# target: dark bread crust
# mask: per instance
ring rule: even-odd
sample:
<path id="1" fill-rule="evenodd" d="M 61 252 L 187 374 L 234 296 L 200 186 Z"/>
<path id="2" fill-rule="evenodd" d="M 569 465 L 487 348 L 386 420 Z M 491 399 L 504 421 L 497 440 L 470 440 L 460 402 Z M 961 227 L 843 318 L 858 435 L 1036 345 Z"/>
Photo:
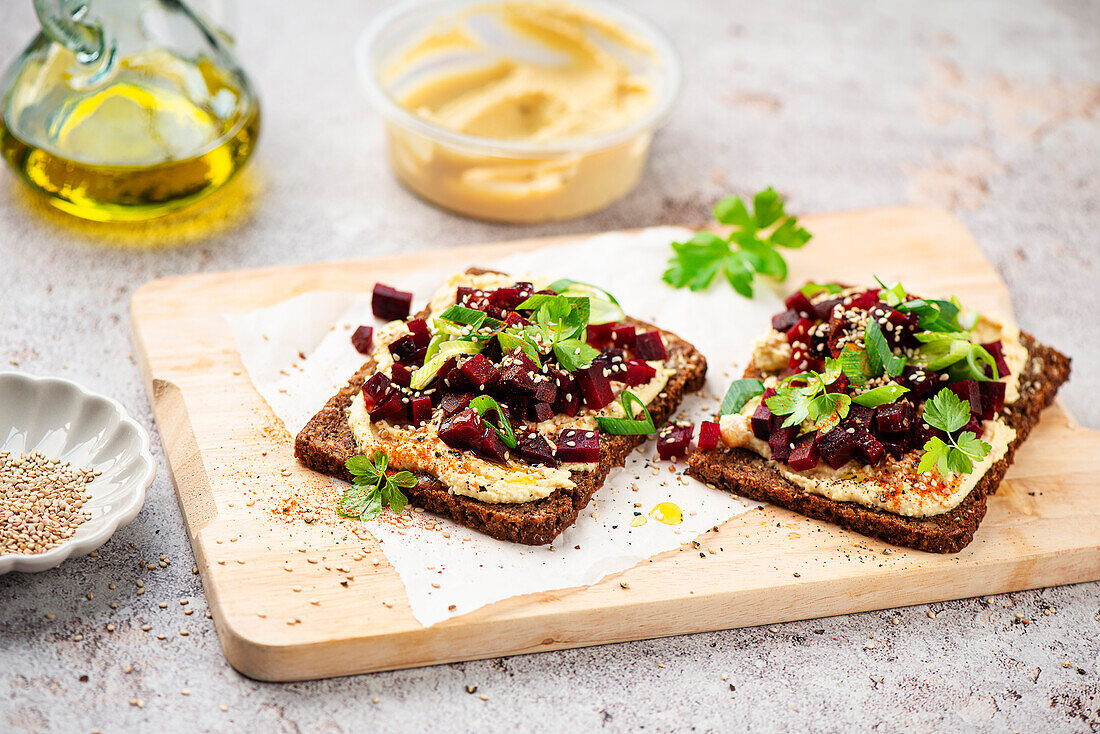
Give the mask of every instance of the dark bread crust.
<path id="1" fill-rule="evenodd" d="M 1016 449 L 1024 442 L 1039 419 L 1041 411 L 1052 403 L 1058 389 L 1070 376 L 1070 359 L 1057 351 L 1039 343 L 1029 334 L 1021 333 L 1021 342 L 1028 351 L 1028 361 L 1020 377 L 1020 399 L 1004 408 L 1001 417 L 1017 434 L 1003 458 L 988 470 L 965 500 L 951 512 L 927 518 L 911 518 L 849 502 L 841 502 L 807 492 L 783 477 L 773 463 L 746 449 L 720 449 L 696 452 L 690 459 L 687 473 L 700 480 L 748 498 L 780 505 L 808 516 L 837 524 L 847 529 L 894 544 L 936 553 L 955 553 L 969 544 L 986 511 L 986 497 L 996 491 L 1013 460 Z M 745 376 L 759 373 L 750 365 Z"/>
<path id="2" fill-rule="evenodd" d="M 576 486 L 570 490 L 559 489 L 543 500 L 512 504 L 494 504 L 451 493 L 436 477 L 420 473 L 416 487 L 405 490 L 411 503 L 499 539 L 530 545 L 547 545 L 576 519 L 613 467 L 623 465 L 628 454 L 646 440 L 646 436 L 613 436 L 600 434 L 600 459 L 594 472 L 572 472 L 571 478 Z M 307 423 L 295 439 L 295 456 L 307 467 L 341 479 L 350 480 L 344 461 L 358 453 L 354 437 L 347 422 L 346 409 L 375 368 L 373 360 L 368 360 L 339 392 Z M 660 425 L 670 417 L 679 405 L 684 393 L 699 390 L 704 384 L 707 366 L 705 359 L 691 344 L 666 331 L 662 331 L 669 351 L 670 361 L 679 367 L 660 395 L 648 407 L 656 424 Z M 628 317 L 627 322 L 651 330 L 658 327 Z M 472 268 L 468 272 L 476 274 L 490 271 Z M 429 315 L 426 308 L 418 317 Z"/>

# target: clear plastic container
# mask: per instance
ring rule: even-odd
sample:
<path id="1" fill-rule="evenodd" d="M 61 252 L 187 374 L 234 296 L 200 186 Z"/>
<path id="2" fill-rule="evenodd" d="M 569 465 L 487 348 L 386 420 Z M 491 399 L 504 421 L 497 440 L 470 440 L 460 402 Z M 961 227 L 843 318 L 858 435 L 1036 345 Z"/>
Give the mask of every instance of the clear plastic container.
<path id="1" fill-rule="evenodd" d="M 503 33 L 495 18 L 510 3 L 473 0 L 435 0 L 397 6 L 382 14 L 365 32 L 356 50 L 359 73 L 373 102 L 385 119 L 391 164 L 398 178 L 415 193 L 440 206 L 478 219 L 522 223 L 570 219 L 602 209 L 631 192 L 642 174 L 654 132 L 666 118 L 680 88 L 681 65 L 672 43 L 649 22 L 619 7 L 592 2 L 562 4 L 585 10 L 649 48 L 646 54 L 598 34 L 600 49 L 627 64 L 632 75 L 647 80 L 653 101 L 645 111 L 621 126 L 595 135 L 548 141 L 491 138 L 464 133 L 437 123 L 402 106 L 401 97 L 427 81 L 452 73 L 487 67 L 501 59 L 546 57 L 546 49 L 516 34 Z M 414 63 L 403 63 L 410 49 L 441 28 L 460 22 L 464 29 L 473 28 L 479 43 L 430 53 Z"/>

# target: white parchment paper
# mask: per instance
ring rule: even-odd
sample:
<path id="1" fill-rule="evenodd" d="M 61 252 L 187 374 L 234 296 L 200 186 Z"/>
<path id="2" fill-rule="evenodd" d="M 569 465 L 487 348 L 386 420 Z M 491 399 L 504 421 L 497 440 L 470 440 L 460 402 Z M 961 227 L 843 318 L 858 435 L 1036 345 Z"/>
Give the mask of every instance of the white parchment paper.
<path id="1" fill-rule="evenodd" d="M 381 519 L 367 524 L 404 583 L 411 610 L 425 627 L 511 596 L 591 584 L 664 551 L 673 549 L 754 506 L 720 490 L 711 490 L 694 480 L 669 471 L 669 463 L 656 461 L 653 439 L 634 452 L 623 469 L 611 475 L 578 520 L 550 546 L 530 547 L 498 541 L 448 521 L 407 524 L 404 528 Z M 470 265 L 492 266 L 513 274 L 538 273 L 552 278 L 567 277 L 600 285 L 616 295 L 627 313 L 673 331 L 699 347 L 711 365 L 705 390 L 686 397 L 678 416 L 695 422 L 712 417 L 730 379 L 740 376 L 753 340 L 767 329 L 769 316 L 781 307 L 777 296 L 764 287 L 751 302 L 719 282 L 703 294 L 671 289 L 660 280 L 673 240 L 691 236 L 687 230 L 663 227 L 630 234 L 608 233 L 571 243 Z M 358 324 L 379 325 L 370 312 L 370 293 L 310 292 L 261 310 L 227 316 L 250 379 L 293 436 L 363 362 L 350 343 L 349 334 Z M 428 269 L 389 285 L 413 291 L 415 312 L 451 272 Z M 656 504 L 670 500 L 682 509 L 683 524 L 673 526 L 652 520 L 638 527 L 630 526 L 636 511 L 648 515 Z"/>

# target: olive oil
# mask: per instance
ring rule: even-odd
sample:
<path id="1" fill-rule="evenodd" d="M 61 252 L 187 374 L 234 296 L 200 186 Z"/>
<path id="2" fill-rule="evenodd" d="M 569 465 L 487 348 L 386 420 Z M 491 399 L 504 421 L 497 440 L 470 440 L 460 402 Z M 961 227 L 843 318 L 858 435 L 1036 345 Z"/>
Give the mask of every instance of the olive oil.
<path id="1" fill-rule="evenodd" d="M 120 60 L 109 82 L 96 89 L 69 88 L 63 73 L 66 63 L 46 59 L 33 73 L 53 87 L 36 105 L 14 112 L 10 97 L 0 118 L 0 152 L 21 177 L 59 209 L 83 218 L 100 221 L 134 221 L 157 217 L 193 203 L 220 188 L 242 168 L 252 152 L 259 130 L 258 104 L 248 89 L 242 89 L 232 74 L 226 74 L 207 61 L 193 63 L 159 50 Z"/>

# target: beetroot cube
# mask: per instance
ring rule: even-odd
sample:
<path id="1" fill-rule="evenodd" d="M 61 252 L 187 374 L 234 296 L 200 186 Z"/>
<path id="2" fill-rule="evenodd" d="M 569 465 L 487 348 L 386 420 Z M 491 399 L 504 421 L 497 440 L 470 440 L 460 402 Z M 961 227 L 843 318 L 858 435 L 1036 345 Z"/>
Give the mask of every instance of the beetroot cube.
<path id="1" fill-rule="evenodd" d="M 909 389 L 911 394 L 917 399 L 921 399 L 930 395 L 938 389 L 939 383 L 936 373 L 919 367 L 906 366 L 899 381 L 903 385 Z"/>
<path id="2" fill-rule="evenodd" d="M 578 414 L 582 405 L 582 396 L 579 388 L 574 382 L 572 387 L 568 389 L 559 388 L 556 398 L 553 405 L 555 413 L 561 414 L 572 417 Z"/>
<path id="3" fill-rule="evenodd" d="M 409 330 L 414 342 L 418 348 L 427 348 L 431 339 L 431 335 L 427 323 L 424 319 L 413 319 L 408 321 L 406 325 Z"/>
<path id="4" fill-rule="evenodd" d="M 590 365 L 589 367 L 579 370 L 574 373 L 578 386 L 586 404 L 594 410 L 599 410 L 614 401 L 614 396 L 609 378 L 603 374 L 605 368 L 600 365 Z"/>
<path id="5" fill-rule="evenodd" d="M 899 458 L 905 454 L 908 449 L 908 446 L 905 440 L 905 436 L 891 438 L 895 440 L 884 438 L 879 440 L 885 451 L 895 458 Z"/>
<path id="6" fill-rule="evenodd" d="M 373 327 L 361 325 L 352 333 L 351 342 L 354 348 L 359 352 L 363 354 L 369 354 L 372 348 L 373 342 Z"/>
<path id="7" fill-rule="evenodd" d="M 482 457 L 494 462 L 503 463 L 507 462 L 507 448 L 495 430 L 486 423 L 475 445 L 472 448 Z"/>
<path id="8" fill-rule="evenodd" d="M 404 419 L 407 414 L 406 405 L 402 400 L 402 394 L 398 391 L 394 390 L 384 399 L 377 404 L 370 412 L 370 417 L 372 421 L 385 420 L 389 421 Z"/>
<path id="9" fill-rule="evenodd" d="M 639 358 L 648 361 L 658 360 L 662 361 L 668 359 L 667 351 L 660 332 L 656 331 L 645 332 L 636 336 L 634 347 L 634 353 Z"/>
<path id="10" fill-rule="evenodd" d="M 856 443 L 853 434 L 848 432 L 846 428 L 838 426 L 823 435 L 819 435 L 817 442 L 817 450 L 822 460 L 834 469 L 841 469 L 852 457 L 856 447 Z"/>
<path id="11" fill-rule="evenodd" d="M 981 398 L 982 410 L 981 416 L 983 420 L 992 420 L 1003 409 L 1006 387 L 1005 383 L 996 381 L 978 383 L 979 394 Z"/>
<path id="12" fill-rule="evenodd" d="M 362 391 L 364 401 L 368 410 L 373 409 L 376 405 L 385 400 L 393 390 L 393 386 L 391 380 L 383 373 L 377 372 L 365 381 Z"/>
<path id="13" fill-rule="evenodd" d="M 475 354 L 463 362 L 457 369 L 475 390 L 482 390 L 497 374 L 497 368 L 483 354 Z"/>
<path id="14" fill-rule="evenodd" d="M 528 297 L 518 288 L 514 287 L 498 288 L 488 294 L 490 304 L 502 311 L 512 311 Z"/>
<path id="15" fill-rule="evenodd" d="M 391 367 L 391 379 L 395 384 L 407 387 L 410 385 L 412 372 L 410 369 L 402 364 L 395 362 Z"/>
<path id="16" fill-rule="evenodd" d="M 399 338 L 390 344 L 388 348 L 395 362 L 411 363 L 415 361 L 416 356 L 420 349 L 416 344 L 412 335 L 406 335 Z"/>
<path id="17" fill-rule="evenodd" d="M 443 394 L 439 404 L 440 408 L 445 415 L 450 415 L 462 411 L 467 407 L 474 396 L 469 394 L 449 392 Z"/>
<path id="18" fill-rule="evenodd" d="M 690 448 L 691 439 L 694 432 L 694 424 L 671 424 L 662 429 L 658 436 L 657 449 L 659 457 L 664 460 L 668 460 L 673 457 L 686 455 Z"/>
<path id="19" fill-rule="evenodd" d="M 995 361 L 998 374 L 997 379 L 1002 379 L 1008 375 L 1010 371 L 1004 357 L 1003 343 L 999 340 L 994 342 L 981 345 L 988 351 Z"/>
<path id="20" fill-rule="evenodd" d="M 372 311 L 375 317 L 387 321 L 405 319 L 410 313 L 413 294 L 409 292 L 404 292 L 378 282 L 374 287 L 372 294 Z"/>
<path id="21" fill-rule="evenodd" d="M 970 420 L 959 431 L 961 432 L 969 431 L 980 437 L 984 430 L 979 416 L 971 416 Z"/>
<path id="22" fill-rule="evenodd" d="M 981 395 L 978 385 L 980 384 L 976 380 L 966 379 L 954 383 L 948 386 L 961 400 L 969 402 L 971 415 L 983 415 L 983 409 Z"/>
<path id="23" fill-rule="evenodd" d="M 623 348 L 629 348 L 634 345 L 636 337 L 636 329 L 634 325 L 623 325 L 613 326 L 612 331 L 612 342 L 617 346 Z"/>
<path id="24" fill-rule="evenodd" d="M 821 321 L 829 321 L 833 316 L 834 307 L 842 302 L 842 298 L 832 298 L 820 302 L 814 305 L 814 318 Z"/>
<path id="25" fill-rule="evenodd" d="M 714 449 L 718 446 L 720 439 L 720 428 L 719 423 L 710 421 L 702 421 L 700 425 L 698 441 L 698 448 L 702 450 L 707 450 Z"/>
<path id="26" fill-rule="evenodd" d="M 907 401 L 898 401 L 891 404 L 880 406 L 876 409 L 875 423 L 877 431 L 882 434 L 891 434 L 895 435 L 904 434 L 909 432 L 912 415 L 912 407 Z"/>
<path id="27" fill-rule="evenodd" d="M 528 420 L 538 423 L 548 420 L 553 417 L 554 411 L 550 403 L 542 402 L 532 402 L 527 406 L 526 416 Z"/>
<path id="28" fill-rule="evenodd" d="M 573 429 L 566 429 L 559 435 L 557 443 L 557 457 L 559 461 L 570 463 L 593 463 L 599 461 L 599 435 L 597 431 L 593 431 Z"/>
<path id="29" fill-rule="evenodd" d="M 797 426 L 781 427 L 775 429 L 768 438 L 769 447 L 770 447 L 773 459 L 779 462 L 784 462 L 788 460 L 792 450 L 792 445 L 797 434 Z"/>
<path id="30" fill-rule="evenodd" d="M 587 325 L 586 340 L 590 345 L 597 346 L 611 341 L 613 332 L 614 323 L 605 323 L 607 324 Z"/>
<path id="31" fill-rule="evenodd" d="M 521 316 L 517 312 L 513 311 L 507 314 L 504 320 L 504 326 L 526 326 L 533 323 Z"/>
<path id="32" fill-rule="evenodd" d="M 762 400 L 753 413 L 751 420 L 752 429 L 755 436 L 761 440 L 766 440 L 770 437 L 773 420 L 773 413 L 763 400 Z"/>
<path id="33" fill-rule="evenodd" d="M 622 377 L 622 381 L 631 386 L 646 384 L 656 376 L 656 369 L 643 360 L 639 359 L 631 359 L 626 364 L 626 370 Z"/>
<path id="34" fill-rule="evenodd" d="M 849 308 L 868 310 L 873 306 L 878 303 L 881 289 L 871 289 L 853 296 Z"/>
<path id="35" fill-rule="evenodd" d="M 779 313 L 772 317 L 771 323 L 774 330 L 781 332 L 786 332 L 795 326 L 802 317 L 797 311 L 789 310 Z"/>
<path id="36" fill-rule="evenodd" d="M 816 444 L 816 433 L 810 433 L 802 436 L 796 439 L 794 448 L 791 452 L 787 462 L 791 467 L 797 471 L 806 471 L 812 469 L 817 466 L 819 456 Z"/>
<path id="37" fill-rule="evenodd" d="M 515 450 L 516 455 L 527 463 L 552 467 L 556 467 L 558 463 L 553 447 L 543 436 L 537 433 L 533 433 L 527 436 L 517 437 L 517 446 Z"/>
<path id="38" fill-rule="evenodd" d="M 409 413 L 411 420 L 414 425 L 420 425 L 430 420 L 432 413 L 432 402 L 430 396 L 419 395 L 410 399 L 409 406 Z"/>
<path id="39" fill-rule="evenodd" d="M 449 446 L 460 449 L 474 447 L 480 439 L 485 427 L 484 421 L 477 412 L 467 407 L 445 417 L 441 423 L 438 433 L 440 439 Z"/>
<path id="40" fill-rule="evenodd" d="M 869 430 L 873 422 L 875 413 L 873 408 L 869 408 L 854 403 L 850 405 L 847 420 L 848 424 L 852 426 L 859 426 Z"/>
<path id="41" fill-rule="evenodd" d="M 826 386 L 825 393 L 842 393 L 846 392 L 849 386 L 849 380 L 848 376 L 842 373 L 831 383 Z"/>
<path id="42" fill-rule="evenodd" d="M 807 318 L 800 318 L 798 322 L 792 327 L 785 332 L 789 343 L 794 344 L 799 341 L 804 344 L 808 343 L 810 329 L 814 327 L 814 322 Z"/>
<path id="43" fill-rule="evenodd" d="M 885 449 L 882 443 L 869 432 L 866 428 L 862 427 L 856 426 L 852 435 L 855 442 L 855 446 L 856 454 L 865 462 L 871 465 L 876 465 L 881 461 L 885 454 Z"/>
<path id="44" fill-rule="evenodd" d="M 814 307 L 809 298 L 799 290 L 794 292 L 785 300 L 785 304 L 788 309 L 795 311 L 803 316 L 814 317 Z"/>

